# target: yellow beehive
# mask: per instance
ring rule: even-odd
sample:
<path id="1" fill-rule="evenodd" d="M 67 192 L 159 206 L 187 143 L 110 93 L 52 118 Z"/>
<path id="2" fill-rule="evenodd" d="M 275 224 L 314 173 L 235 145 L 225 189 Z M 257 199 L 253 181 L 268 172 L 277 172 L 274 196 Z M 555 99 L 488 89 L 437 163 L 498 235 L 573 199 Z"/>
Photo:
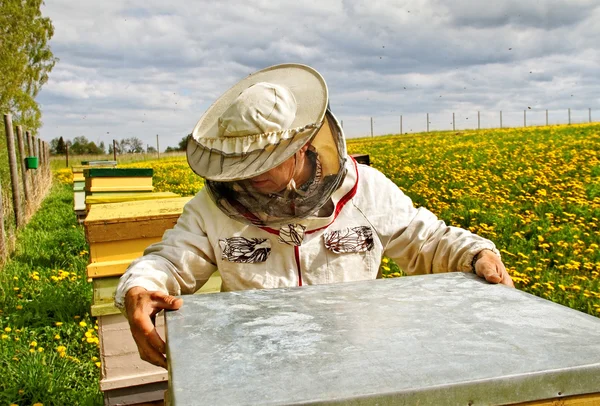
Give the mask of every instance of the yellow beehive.
<path id="1" fill-rule="evenodd" d="M 93 295 L 92 315 L 98 317 L 102 374 L 100 385 L 107 405 L 130 404 L 160 400 L 166 387 L 167 373 L 164 369 L 155 367 L 141 360 L 130 332 L 127 320 L 113 305 L 114 296 L 119 276 L 124 273 L 131 261 L 142 255 L 144 249 L 153 242 L 160 241 L 164 232 L 175 225 L 185 205 L 192 197 L 177 197 L 164 199 L 144 200 L 92 205 L 85 221 L 85 230 L 90 249 L 91 262 L 88 266 L 88 277 L 93 278 Z M 221 283 L 219 274 L 215 274 L 199 293 L 205 293 L 219 291 Z M 157 320 L 157 329 L 164 338 L 161 316 Z"/>
<path id="2" fill-rule="evenodd" d="M 84 170 L 86 194 L 94 193 L 113 192 L 150 192 L 153 190 L 152 181 L 153 170 L 150 168 L 89 168 Z"/>
<path id="3" fill-rule="evenodd" d="M 85 221 L 86 237 L 90 246 L 90 252 L 91 262 L 88 266 L 88 277 L 92 278 L 107 276 L 114 276 L 122 274 L 130 262 L 141 255 L 146 247 L 161 240 L 163 233 L 174 226 L 185 205 L 192 197 L 175 198 L 92 205 Z"/>
<path id="4" fill-rule="evenodd" d="M 120 203 L 128 201 L 150 200 L 172 198 L 180 197 L 176 193 L 168 192 L 155 192 L 149 193 L 145 192 L 139 193 L 107 193 L 90 195 L 85 198 L 85 202 L 88 212 L 92 205 L 97 204 Z"/>

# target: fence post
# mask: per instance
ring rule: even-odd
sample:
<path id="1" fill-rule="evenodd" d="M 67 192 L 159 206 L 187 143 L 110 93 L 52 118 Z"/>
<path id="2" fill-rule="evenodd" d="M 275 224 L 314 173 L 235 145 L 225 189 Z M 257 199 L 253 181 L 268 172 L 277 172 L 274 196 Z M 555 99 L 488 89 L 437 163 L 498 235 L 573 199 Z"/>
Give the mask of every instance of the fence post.
<path id="1" fill-rule="evenodd" d="M 2 187 L 0 181 L 0 265 L 4 262 L 7 257 L 7 249 L 5 232 L 4 225 L 4 217 L 2 193 Z"/>
<path id="2" fill-rule="evenodd" d="M 546 109 L 546 125 L 547 127 L 549 122 L 548 117 L 548 109 Z"/>
<path id="3" fill-rule="evenodd" d="M 24 193 L 24 210 L 26 219 L 31 213 L 29 209 L 31 194 L 27 173 L 25 162 L 25 150 L 24 143 L 22 126 L 18 125 L 17 128 L 17 139 L 18 145 L 19 155 L 21 166 L 21 174 L 23 183 Z"/>
<path id="4" fill-rule="evenodd" d="M 591 108 L 589 108 L 589 123 L 593 122 L 592 121 L 591 116 Z"/>
<path id="5" fill-rule="evenodd" d="M 117 152 L 116 141 L 117 140 L 113 139 L 113 153 L 114 161 L 117 162 Z"/>
<path id="6" fill-rule="evenodd" d="M 500 111 L 500 126 L 501 130 L 503 128 L 502 117 L 502 111 Z"/>
<path id="7" fill-rule="evenodd" d="M 160 158 L 160 153 L 159 140 L 159 136 L 157 133 L 156 137 L 157 149 L 157 156 L 159 160 Z"/>
<path id="8" fill-rule="evenodd" d="M 429 113 L 427 113 L 427 132 L 429 132 Z"/>
<path id="9" fill-rule="evenodd" d="M 569 107 L 568 112 L 568 124 L 571 125 L 571 110 Z"/>
<path id="10" fill-rule="evenodd" d="M 34 171 L 28 170 L 29 175 L 30 177 L 32 188 L 32 196 L 33 200 L 36 200 L 38 194 L 37 187 L 37 178 Z M 31 156 L 35 156 L 35 153 L 33 137 L 30 131 L 26 131 L 26 135 L 28 148 L 28 155 Z"/>
<path id="11" fill-rule="evenodd" d="M 15 219 L 17 228 L 22 227 L 24 223 L 22 214 L 19 178 L 16 153 L 14 141 L 14 136 L 12 124 L 12 118 L 10 114 L 4 114 L 5 132 L 6 132 L 8 156 L 10 173 L 12 188 L 13 209 L 15 214 Z"/>
<path id="12" fill-rule="evenodd" d="M 371 137 L 375 136 L 374 135 L 373 130 L 373 119 L 371 116 L 370 120 L 371 128 Z"/>

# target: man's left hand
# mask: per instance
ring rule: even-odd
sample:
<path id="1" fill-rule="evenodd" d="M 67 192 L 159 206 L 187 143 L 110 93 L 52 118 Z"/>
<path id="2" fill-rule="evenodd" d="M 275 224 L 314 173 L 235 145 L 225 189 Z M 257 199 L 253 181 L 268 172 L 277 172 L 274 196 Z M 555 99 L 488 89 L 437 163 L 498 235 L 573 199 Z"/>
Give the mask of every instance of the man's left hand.
<path id="1" fill-rule="evenodd" d="M 477 259 L 474 265 L 475 273 L 486 280 L 487 282 L 496 284 L 500 283 L 514 288 L 514 284 L 504 265 L 499 257 L 490 250 L 483 250 L 477 255 Z"/>

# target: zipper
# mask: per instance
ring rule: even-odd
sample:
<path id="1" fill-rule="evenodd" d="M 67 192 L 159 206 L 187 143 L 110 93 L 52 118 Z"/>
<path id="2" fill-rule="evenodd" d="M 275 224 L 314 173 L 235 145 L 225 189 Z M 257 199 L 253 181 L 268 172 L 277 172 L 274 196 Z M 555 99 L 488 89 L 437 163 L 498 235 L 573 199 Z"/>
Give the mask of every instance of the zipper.
<path id="1" fill-rule="evenodd" d="M 298 286 L 303 286 L 302 281 L 302 277 L 300 263 L 299 250 L 299 246 L 294 246 L 294 249 L 295 259 L 298 271 Z"/>

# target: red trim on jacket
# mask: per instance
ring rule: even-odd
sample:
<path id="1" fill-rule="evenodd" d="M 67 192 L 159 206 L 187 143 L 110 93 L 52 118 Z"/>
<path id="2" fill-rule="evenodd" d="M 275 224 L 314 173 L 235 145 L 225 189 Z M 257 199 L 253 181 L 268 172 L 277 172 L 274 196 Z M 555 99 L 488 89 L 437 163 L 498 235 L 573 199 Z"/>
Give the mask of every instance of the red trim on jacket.
<path id="1" fill-rule="evenodd" d="M 294 251 L 295 259 L 298 271 L 298 286 L 303 286 L 302 279 L 301 269 L 300 264 L 299 250 L 299 246 L 294 246 Z"/>

